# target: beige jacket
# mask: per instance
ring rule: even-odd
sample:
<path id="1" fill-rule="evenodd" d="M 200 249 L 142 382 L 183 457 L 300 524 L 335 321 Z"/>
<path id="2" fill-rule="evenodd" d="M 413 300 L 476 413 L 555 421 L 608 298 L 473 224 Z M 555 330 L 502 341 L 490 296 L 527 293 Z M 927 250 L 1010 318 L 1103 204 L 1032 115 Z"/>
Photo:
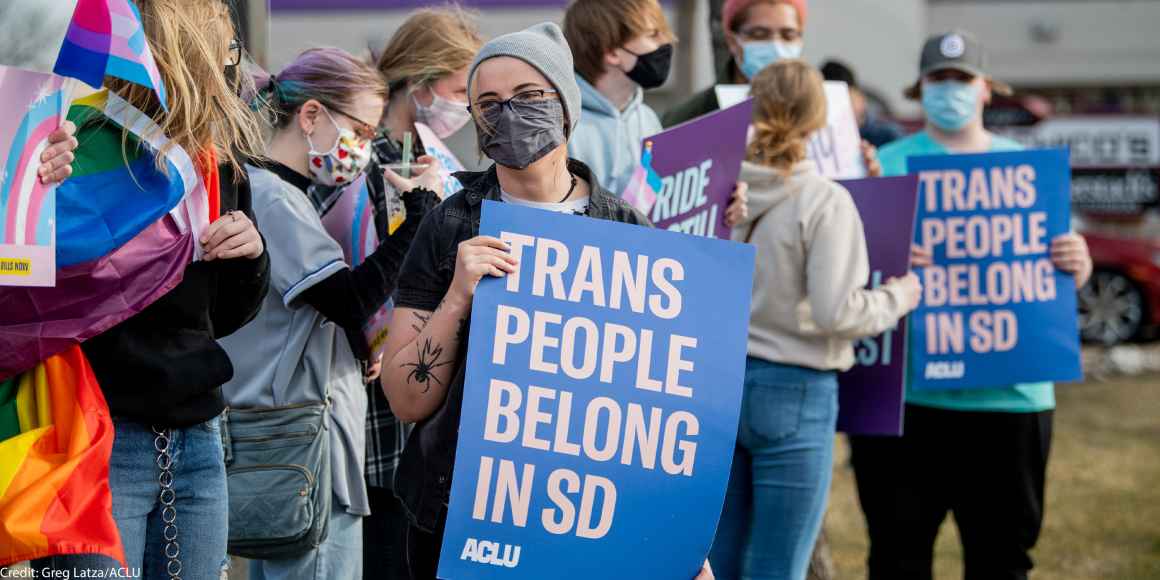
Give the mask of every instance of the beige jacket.
<path id="1" fill-rule="evenodd" d="M 749 218 L 734 229 L 733 239 L 756 245 L 757 253 L 749 331 L 748 354 L 765 360 L 823 370 L 846 370 L 854 364 L 852 340 L 878 334 L 892 327 L 906 312 L 904 293 L 898 285 L 885 285 L 876 290 L 866 290 L 870 274 L 862 221 L 848 191 L 839 184 L 820 175 L 812 160 L 795 164 L 788 178 L 772 168 L 744 162 L 739 180 L 749 184 Z"/>

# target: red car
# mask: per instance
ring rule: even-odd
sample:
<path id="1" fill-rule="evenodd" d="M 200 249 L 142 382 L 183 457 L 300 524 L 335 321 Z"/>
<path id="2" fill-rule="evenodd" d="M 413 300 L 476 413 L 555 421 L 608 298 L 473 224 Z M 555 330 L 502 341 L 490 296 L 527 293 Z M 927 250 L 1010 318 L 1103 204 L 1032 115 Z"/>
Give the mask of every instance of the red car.
<path id="1" fill-rule="evenodd" d="M 1086 238 L 1094 263 L 1094 271 L 1090 282 L 1078 292 L 1081 336 L 1085 342 L 1109 344 L 1148 337 L 1160 324 L 1160 224 L 1152 223 L 1132 224 L 1088 221 L 1078 229 Z"/>

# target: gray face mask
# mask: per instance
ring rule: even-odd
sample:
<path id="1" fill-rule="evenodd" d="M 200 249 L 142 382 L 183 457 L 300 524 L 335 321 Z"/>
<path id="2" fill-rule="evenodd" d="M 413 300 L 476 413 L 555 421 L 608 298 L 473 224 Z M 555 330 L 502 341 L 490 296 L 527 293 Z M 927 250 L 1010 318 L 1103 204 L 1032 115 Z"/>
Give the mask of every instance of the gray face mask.
<path id="1" fill-rule="evenodd" d="M 558 98 L 526 102 L 512 102 L 499 107 L 498 111 L 483 118 L 492 130 L 478 127 L 480 149 L 491 159 L 500 165 L 513 169 L 522 170 L 540 159 L 566 142 L 564 127 L 565 122 L 563 104 Z"/>

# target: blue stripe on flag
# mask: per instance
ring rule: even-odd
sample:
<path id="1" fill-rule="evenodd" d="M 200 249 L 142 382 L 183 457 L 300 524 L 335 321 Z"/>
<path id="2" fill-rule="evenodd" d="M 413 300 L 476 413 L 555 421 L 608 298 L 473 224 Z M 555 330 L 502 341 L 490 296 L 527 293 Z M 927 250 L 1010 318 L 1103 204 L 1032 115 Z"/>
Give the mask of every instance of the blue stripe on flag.
<path id="1" fill-rule="evenodd" d="M 185 192 L 177 167 L 170 162 L 167 176 L 155 169 L 153 152 L 146 150 L 125 168 L 72 177 L 57 188 L 57 262 L 58 268 L 92 260 L 106 255 L 122 245 L 167 213 L 179 203 Z"/>
<path id="2" fill-rule="evenodd" d="M 60 50 L 53 72 L 61 76 L 76 78 L 97 89 L 103 85 L 107 63 L 108 55 L 92 51 L 73 43 L 66 38 Z"/>
<path id="3" fill-rule="evenodd" d="M 153 89 L 153 82 L 144 66 L 138 62 L 124 59 L 116 56 L 110 55 L 106 71 L 107 75 L 126 80 L 139 85 Z"/>

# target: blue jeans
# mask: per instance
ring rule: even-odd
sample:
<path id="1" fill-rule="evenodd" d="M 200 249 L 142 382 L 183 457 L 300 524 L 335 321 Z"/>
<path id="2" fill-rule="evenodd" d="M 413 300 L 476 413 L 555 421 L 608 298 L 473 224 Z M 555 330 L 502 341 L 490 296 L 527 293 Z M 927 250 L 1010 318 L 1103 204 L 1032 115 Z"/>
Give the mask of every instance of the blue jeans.
<path id="1" fill-rule="evenodd" d="M 205 423 L 182 429 L 173 429 L 170 446 L 175 496 L 177 539 L 182 578 L 221 579 L 228 562 L 226 551 L 228 518 L 227 490 L 219 420 L 215 418 Z M 158 456 L 154 443 L 156 437 L 151 428 L 134 422 L 114 419 L 115 437 L 110 462 L 110 486 L 112 494 L 112 511 L 124 546 L 127 568 L 140 571 L 143 579 L 169 579 L 161 513 Z M 118 566 L 112 559 L 97 555 L 72 555 L 47 558 L 33 563 L 33 567 L 69 570 L 74 578 L 79 570 L 104 570 Z"/>
<path id="2" fill-rule="evenodd" d="M 362 526 L 363 517 L 347 513 L 337 499 L 333 498 L 327 536 L 320 546 L 302 555 L 285 559 L 255 560 L 250 561 L 249 580 L 319 580 L 342 579 L 359 580 L 363 577 Z M 376 570 L 375 577 L 384 572 Z"/>
<path id="3" fill-rule="evenodd" d="M 710 556 L 716 579 L 804 580 L 811 553 L 822 523 L 832 474 L 832 456 L 837 413 L 837 373 L 773 363 L 750 357 L 747 361 L 743 399 L 738 438 L 723 512 Z"/>

